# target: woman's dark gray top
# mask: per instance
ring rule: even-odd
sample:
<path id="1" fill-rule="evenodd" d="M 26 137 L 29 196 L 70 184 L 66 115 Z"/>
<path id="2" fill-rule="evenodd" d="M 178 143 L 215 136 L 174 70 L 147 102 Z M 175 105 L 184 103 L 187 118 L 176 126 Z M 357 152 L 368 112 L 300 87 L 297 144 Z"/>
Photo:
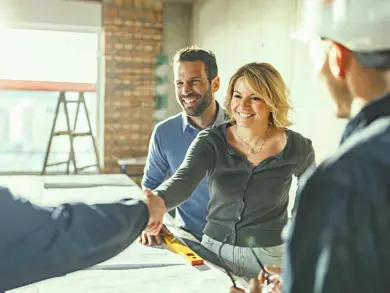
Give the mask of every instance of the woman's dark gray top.
<path id="1" fill-rule="evenodd" d="M 246 247 L 250 245 L 257 247 L 268 247 L 282 244 L 281 232 L 288 219 L 287 208 L 289 201 L 289 193 L 293 174 L 299 178 L 302 174 L 315 160 L 314 150 L 311 141 L 298 133 L 287 129 L 287 143 L 284 149 L 279 153 L 266 159 L 256 166 L 251 165 L 244 156 L 237 152 L 228 144 L 226 129 L 232 124 L 224 124 L 216 128 L 202 131 L 192 143 L 180 168 L 166 181 L 155 190 L 158 195 L 164 198 L 168 210 L 175 208 L 190 197 L 192 192 L 204 176 L 207 175 L 210 195 L 210 200 L 208 206 L 209 213 L 204 233 L 214 239 L 222 242 L 226 240 L 229 244 Z"/>

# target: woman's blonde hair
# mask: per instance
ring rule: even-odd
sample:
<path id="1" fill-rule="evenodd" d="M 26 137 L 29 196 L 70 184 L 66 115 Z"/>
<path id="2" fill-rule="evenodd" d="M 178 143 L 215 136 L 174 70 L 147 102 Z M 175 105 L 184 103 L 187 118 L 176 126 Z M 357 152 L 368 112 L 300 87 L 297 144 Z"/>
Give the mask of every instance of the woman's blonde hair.
<path id="1" fill-rule="evenodd" d="M 236 82 L 238 78 L 243 77 L 246 81 L 265 103 L 269 108 L 271 113 L 270 114 L 269 123 L 278 128 L 286 128 L 292 124 L 288 117 L 289 111 L 293 109 L 290 104 L 288 92 L 287 88 L 283 79 L 279 72 L 270 64 L 266 63 L 261 63 L 253 62 L 255 63 L 250 63 L 243 66 L 237 70 L 230 80 L 228 87 L 227 96 L 225 102 L 225 108 L 229 116 L 228 122 L 234 123 L 235 120 L 230 106 L 233 94 L 235 82 Z"/>

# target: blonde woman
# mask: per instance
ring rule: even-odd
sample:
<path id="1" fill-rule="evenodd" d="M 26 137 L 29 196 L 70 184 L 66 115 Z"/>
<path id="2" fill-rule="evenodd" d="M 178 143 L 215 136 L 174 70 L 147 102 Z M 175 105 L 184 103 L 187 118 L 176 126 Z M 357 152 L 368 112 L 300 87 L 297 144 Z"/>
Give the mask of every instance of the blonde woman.
<path id="1" fill-rule="evenodd" d="M 208 175 L 209 181 L 210 201 L 208 207 L 209 212 L 201 244 L 209 250 L 220 255 L 229 269 L 239 276 L 252 277 L 257 276 L 260 268 L 251 251 L 251 246 L 263 264 L 280 265 L 282 261 L 283 251 L 281 232 L 288 219 L 287 212 L 291 182 L 293 176 L 299 177 L 315 160 L 314 152 L 311 141 L 298 133 L 288 129 L 291 123 L 287 117 L 291 109 L 285 84 L 280 74 L 272 65 L 265 63 L 250 63 L 240 68 L 230 80 L 225 107 L 230 117 L 228 122 L 216 128 L 202 131 L 192 143 L 182 164 L 173 176 L 153 191 L 164 199 L 166 207 L 169 211 L 190 197 L 193 190 L 204 176 Z M 147 195 L 153 192 L 147 189 Z"/>

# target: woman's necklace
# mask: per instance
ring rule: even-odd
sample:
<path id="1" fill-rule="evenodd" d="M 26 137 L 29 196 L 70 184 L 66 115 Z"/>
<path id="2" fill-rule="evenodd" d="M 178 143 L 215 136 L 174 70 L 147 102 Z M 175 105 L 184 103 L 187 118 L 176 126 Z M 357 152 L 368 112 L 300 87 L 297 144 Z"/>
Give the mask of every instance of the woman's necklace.
<path id="1" fill-rule="evenodd" d="M 252 148 L 248 142 L 247 142 L 238 134 L 237 129 L 237 124 L 235 128 L 235 133 L 236 135 L 239 139 L 248 149 L 248 153 L 251 154 L 256 154 L 261 152 L 263 147 L 265 144 L 267 140 L 268 136 L 269 126 L 267 129 L 265 136 L 263 137 L 263 141 L 259 149 L 255 149 L 255 147 L 254 147 Z M 257 142 L 256 140 L 255 146 L 256 146 L 259 141 L 261 137 L 258 137 Z"/>

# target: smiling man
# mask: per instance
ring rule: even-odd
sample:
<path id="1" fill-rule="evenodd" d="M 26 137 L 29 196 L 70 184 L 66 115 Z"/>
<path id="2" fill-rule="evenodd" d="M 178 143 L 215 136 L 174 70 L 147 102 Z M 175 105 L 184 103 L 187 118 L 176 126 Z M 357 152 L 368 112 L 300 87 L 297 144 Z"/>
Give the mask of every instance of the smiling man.
<path id="1" fill-rule="evenodd" d="M 177 100 L 183 111 L 159 123 L 155 128 L 150 141 L 148 157 L 142 182 L 143 189 L 155 189 L 179 168 L 191 143 L 201 130 L 215 127 L 223 123 L 225 118 L 224 111 L 215 100 L 215 94 L 219 88 L 220 82 L 215 55 L 210 51 L 193 46 L 184 48 L 178 51 L 173 58 L 174 82 Z M 191 197 L 177 208 L 177 212 L 181 226 L 197 238 L 201 239 L 206 220 L 209 197 L 207 178 L 203 178 Z M 139 240 L 144 244 L 152 244 L 152 236 L 143 233 Z M 160 244 L 160 237 L 156 236 L 156 242 Z M 161 232 L 167 232 L 165 226 Z"/>

